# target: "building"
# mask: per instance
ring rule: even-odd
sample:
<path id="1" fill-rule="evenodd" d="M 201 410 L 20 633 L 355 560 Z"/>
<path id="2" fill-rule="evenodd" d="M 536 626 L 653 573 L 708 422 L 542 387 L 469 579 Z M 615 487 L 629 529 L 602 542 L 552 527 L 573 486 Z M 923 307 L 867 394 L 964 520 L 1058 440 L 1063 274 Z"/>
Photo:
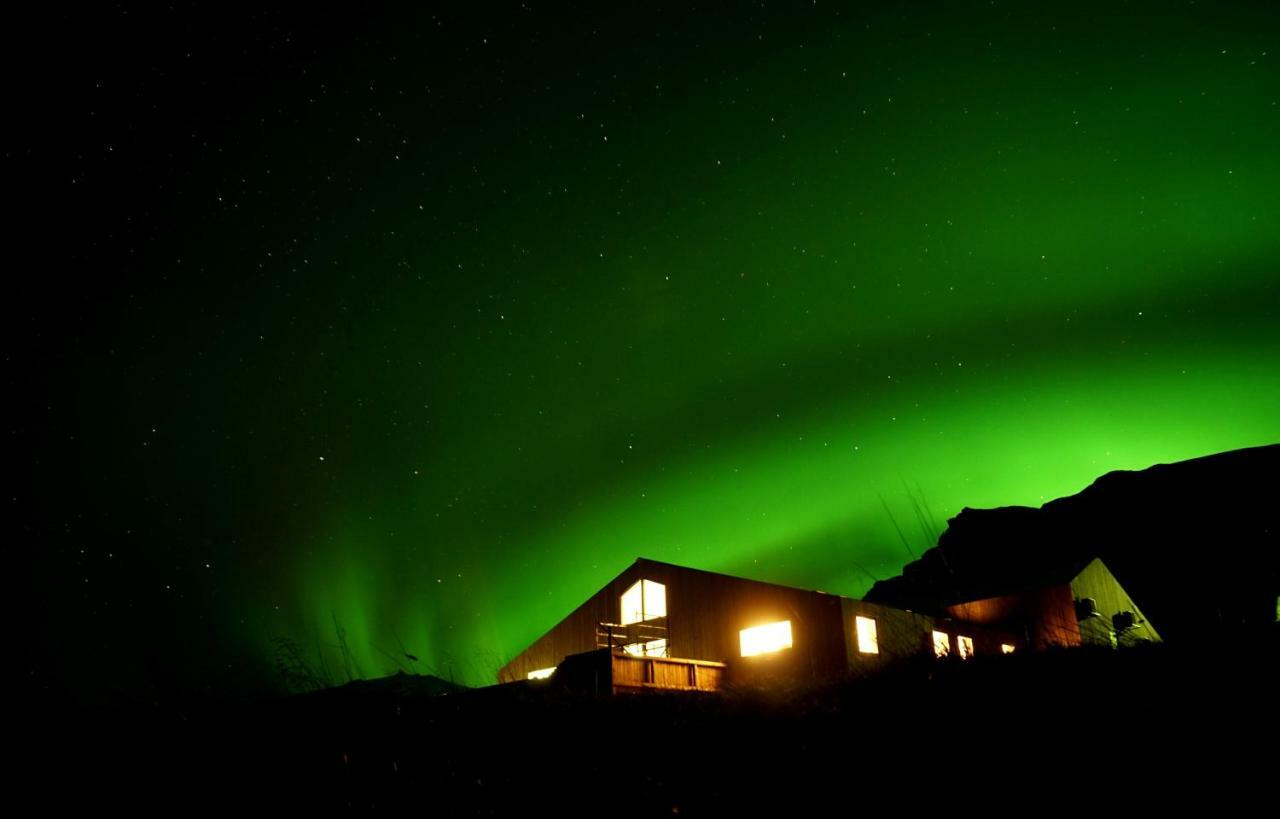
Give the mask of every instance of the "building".
<path id="1" fill-rule="evenodd" d="M 1100 557 L 1045 563 L 1032 556 L 1019 561 L 1006 561 L 997 565 L 971 566 L 955 559 L 926 572 L 922 567 L 874 585 L 866 598 L 887 605 L 901 606 L 1014 632 L 1034 650 L 1091 645 L 1115 646 L 1162 640 L 1159 634 Z"/>
<path id="2" fill-rule="evenodd" d="M 1014 652 L 1027 644 L 1015 629 L 951 617 L 919 613 L 876 603 L 690 568 L 642 558 L 636 561 L 501 669 L 500 683 L 549 677 L 597 691 L 714 690 L 733 684 L 756 684 L 771 680 L 810 683 L 868 675 L 908 660 L 945 656 L 964 658 Z"/>

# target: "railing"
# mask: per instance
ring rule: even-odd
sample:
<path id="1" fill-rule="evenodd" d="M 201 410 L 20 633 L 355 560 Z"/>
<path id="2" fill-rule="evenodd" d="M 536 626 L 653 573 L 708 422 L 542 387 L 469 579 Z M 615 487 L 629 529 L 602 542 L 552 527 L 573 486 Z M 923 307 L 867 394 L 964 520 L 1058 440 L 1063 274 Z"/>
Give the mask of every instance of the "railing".
<path id="1" fill-rule="evenodd" d="M 613 688 L 615 692 L 635 692 L 645 690 L 691 691 L 714 691 L 724 687 L 725 663 L 687 659 L 643 656 L 615 653 L 611 655 Z"/>
<path id="2" fill-rule="evenodd" d="M 596 648 L 608 648 L 612 651 L 626 651 L 628 646 L 647 643 L 666 638 L 668 633 L 665 618 L 629 624 L 601 623 L 597 624 L 596 641 Z"/>

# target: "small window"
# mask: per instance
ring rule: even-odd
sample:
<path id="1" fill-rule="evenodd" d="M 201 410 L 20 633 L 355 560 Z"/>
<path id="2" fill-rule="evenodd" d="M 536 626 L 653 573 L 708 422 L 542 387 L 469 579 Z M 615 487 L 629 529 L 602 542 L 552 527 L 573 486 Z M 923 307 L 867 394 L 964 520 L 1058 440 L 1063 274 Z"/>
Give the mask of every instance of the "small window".
<path id="1" fill-rule="evenodd" d="M 548 667 L 528 672 L 527 679 L 532 680 L 542 680 L 551 677 L 557 667 Z"/>
<path id="2" fill-rule="evenodd" d="M 944 657 L 950 655 L 950 639 L 947 633 L 936 630 L 932 632 L 933 648 L 936 657 Z"/>
<path id="3" fill-rule="evenodd" d="M 633 585 L 621 597 L 621 613 L 620 624 L 625 625 L 646 621 L 667 616 L 665 590 L 665 585 L 644 578 Z"/>
<path id="4" fill-rule="evenodd" d="M 649 656 L 668 657 L 668 646 L 666 637 L 650 641 L 630 644 L 623 646 L 624 652 L 634 656 Z"/>
<path id="5" fill-rule="evenodd" d="M 775 652 L 793 647 L 791 621 L 780 621 L 741 630 L 740 635 L 741 656 L 746 657 Z"/>
<path id="6" fill-rule="evenodd" d="M 961 659 L 970 659 L 974 654 L 974 646 L 972 638 L 964 636 L 957 636 L 959 655 Z"/>
<path id="7" fill-rule="evenodd" d="M 879 654 L 877 628 L 875 619 L 856 615 L 855 623 L 858 649 L 860 653 L 869 654 Z"/>
<path id="8" fill-rule="evenodd" d="M 1001 650 L 1002 654 L 1012 654 L 1015 650 L 1015 646 L 1011 644 L 1005 643 L 1001 643 Z"/>

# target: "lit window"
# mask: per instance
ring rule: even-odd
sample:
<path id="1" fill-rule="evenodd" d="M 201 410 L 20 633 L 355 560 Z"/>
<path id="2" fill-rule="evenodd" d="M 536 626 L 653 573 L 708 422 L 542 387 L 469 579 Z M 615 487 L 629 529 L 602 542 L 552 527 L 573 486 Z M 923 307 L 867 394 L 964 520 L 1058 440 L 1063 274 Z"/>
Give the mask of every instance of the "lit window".
<path id="1" fill-rule="evenodd" d="M 792 633 L 790 620 L 777 622 L 740 630 L 741 656 L 745 657 L 774 652 L 792 647 Z"/>
<path id="2" fill-rule="evenodd" d="M 1015 647 L 1014 645 L 1005 643 L 1001 643 L 1001 650 L 1002 654 L 1010 654 L 1014 653 Z"/>
<path id="3" fill-rule="evenodd" d="M 640 580 L 627 590 L 621 597 L 621 624 L 626 625 L 667 616 L 665 590 L 665 585 L 648 580 Z"/>
<path id="4" fill-rule="evenodd" d="M 961 659 L 968 659 L 974 655 L 974 647 L 972 638 L 964 636 L 958 636 L 958 641 L 959 655 Z"/>
<path id="5" fill-rule="evenodd" d="M 950 655 L 950 639 L 947 633 L 934 630 L 932 633 L 935 656 L 940 657 L 944 657 Z"/>
<path id="6" fill-rule="evenodd" d="M 668 657 L 668 648 L 667 639 L 663 638 L 646 642 L 634 643 L 623 646 L 624 652 L 634 656 L 649 656 Z"/>
<path id="7" fill-rule="evenodd" d="M 856 616 L 855 621 L 858 649 L 860 653 L 869 654 L 879 654 L 876 621 L 872 618 Z"/>
<path id="8" fill-rule="evenodd" d="M 555 667 L 549 667 L 547 668 L 539 669 L 534 671 L 528 672 L 527 677 L 530 680 L 540 680 L 550 678 L 556 669 Z"/>

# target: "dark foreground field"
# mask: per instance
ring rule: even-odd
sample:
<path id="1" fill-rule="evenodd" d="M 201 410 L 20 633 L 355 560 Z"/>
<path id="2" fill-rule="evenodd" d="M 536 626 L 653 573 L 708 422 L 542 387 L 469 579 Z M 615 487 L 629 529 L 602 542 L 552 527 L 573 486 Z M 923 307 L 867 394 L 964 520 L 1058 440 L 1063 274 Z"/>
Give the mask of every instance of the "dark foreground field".
<path id="1" fill-rule="evenodd" d="M 898 675 L 811 691 L 729 692 L 723 695 L 596 698 L 519 685 L 433 696 L 405 680 L 243 706 L 171 705 L 93 716 L 42 706 L 14 715 L 8 742 L 10 791 L 47 809 L 64 806 L 141 808 L 186 812 L 212 807 L 295 811 L 355 807 L 439 815 L 755 815 L 765 812 L 804 816 L 824 805 L 834 816 L 881 805 L 910 810 L 948 805 L 969 809 L 1106 815 L 1116 807 L 1211 808 L 1216 813 L 1271 814 L 1277 791 L 1277 641 L 1275 632 L 1214 646 L 1016 656 L 907 669 Z"/>

